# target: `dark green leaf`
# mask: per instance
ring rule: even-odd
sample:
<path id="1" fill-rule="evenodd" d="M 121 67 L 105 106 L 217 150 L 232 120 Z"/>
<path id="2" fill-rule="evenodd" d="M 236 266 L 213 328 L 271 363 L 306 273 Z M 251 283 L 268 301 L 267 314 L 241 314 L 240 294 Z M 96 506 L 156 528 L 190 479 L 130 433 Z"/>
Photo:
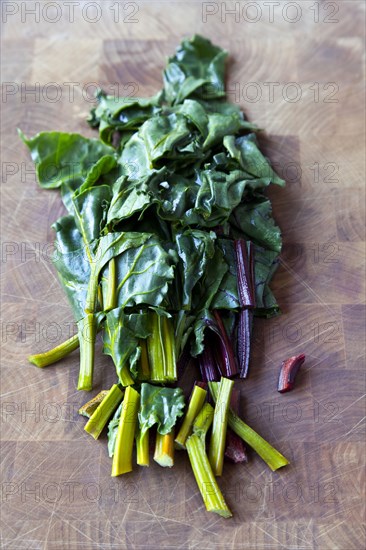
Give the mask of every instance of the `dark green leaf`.
<path id="1" fill-rule="evenodd" d="M 272 208 L 270 200 L 264 197 L 255 197 L 251 201 L 241 203 L 233 212 L 229 220 L 235 228 L 256 244 L 264 247 L 279 253 L 281 250 L 282 242 L 281 233 L 272 216 Z"/>
<path id="2" fill-rule="evenodd" d="M 35 164 L 38 182 L 42 188 L 57 188 L 64 184 L 70 185 L 75 188 L 81 185 L 88 172 L 98 160 L 104 156 L 113 154 L 113 149 L 105 145 L 98 140 L 86 138 L 78 134 L 73 134 L 58 132 L 42 132 L 29 139 L 19 130 L 20 137 L 30 150 L 32 159 Z"/>
<path id="3" fill-rule="evenodd" d="M 255 178 L 268 178 L 268 183 L 274 183 L 284 187 L 285 183 L 274 171 L 267 160 L 259 150 L 255 134 L 254 133 L 236 138 L 231 135 L 225 137 L 223 141 L 224 145 L 232 157 L 236 159 L 244 170 L 249 173 Z"/>
<path id="4" fill-rule="evenodd" d="M 256 297 L 256 304 L 255 315 L 265 317 L 272 317 L 280 313 L 280 309 L 270 288 L 269 284 L 278 266 L 278 255 L 275 251 L 266 250 L 260 246 L 255 246 L 255 275 Z"/>
<path id="5" fill-rule="evenodd" d="M 141 383 L 141 402 L 139 416 L 140 427 L 143 433 L 157 423 L 157 429 L 160 434 L 166 434 L 170 432 L 176 423 L 177 419 L 183 415 L 185 405 L 183 392 L 181 388 L 169 388 L 156 386 L 146 383 Z"/>
<path id="6" fill-rule="evenodd" d="M 142 304 L 154 306 L 160 306 L 167 294 L 170 283 L 174 276 L 174 272 L 172 263 L 173 257 L 163 249 L 159 241 L 154 236 L 150 236 L 143 242 L 139 243 L 134 240 L 130 245 L 126 244 L 122 252 L 118 255 L 116 246 L 114 247 L 117 276 L 117 302 L 119 307 L 131 307 Z M 106 283 L 102 277 L 102 288 Z M 101 247 L 97 253 L 103 252 Z M 139 233 L 136 235 L 144 235 Z"/>
<path id="7" fill-rule="evenodd" d="M 227 52 L 215 46 L 208 40 L 199 35 L 195 35 L 189 40 L 184 40 L 177 49 L 175 56 L 169 58 L 169 62 L 163 74 L 165 94 L 169 103 L 180 103 L 186 98 L 194 94 L 200 96 L 212 98 L 225 96 L 224 85 L 224 81 L 225 61 Z"/>
<path id="8" fill-rule="evenodd" d="M 89 278 L 90 276 L 90 265 L 86 253 L 82 237 L 76 226 L 74 218 L 69 215 L 59 219 L 53 226 L 56 232 L 55 251 L 53 255 L 53 261 L 58 273 L 60 281 L 71 304 L 76 321 L 78 321 L 85 316 L 85 305 Z"/>
<path id="9" fill-rule="evenodd" d="M 176 241 L 178 254 L 180 259 L 179 264 L 179 271 L 182 283 L 182 309 L 189 309 L 191 306 L 191 297 L 193 288 L 205 272 L 208 260 L 214 256 L 215 250 L 214 244 L 216 237 L 215 233 L 211 232 L 210 233 L 199 230 L 187 230 L 176 235 Z"/>
<path id="10" fill-rule="evenodd" d="M 126 374 L 131 374 L 134 379 L 137 375 L 137 364 L 140 357 L 141 351 L 139 344 L 139 339 L 148 337 L 149 333 L 148 320 L 147 314 L 141 313 L 128 315 L 124 313 L 123 308 L 116 308 L 106 314 L 106 320 L 104 325 L 103 344 L 104 342 L 103 353 L 111 356 L 115 365 L 117 374 L 122 384 L 125 385 L 125 370 L 129 371 Z"/>

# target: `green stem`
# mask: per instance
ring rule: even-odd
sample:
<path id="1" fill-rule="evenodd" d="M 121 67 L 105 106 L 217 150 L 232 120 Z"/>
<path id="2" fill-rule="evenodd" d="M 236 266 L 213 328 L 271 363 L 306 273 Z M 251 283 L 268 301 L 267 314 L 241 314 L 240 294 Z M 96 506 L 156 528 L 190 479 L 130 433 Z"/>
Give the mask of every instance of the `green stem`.
<path id="1" fill-rule="evenodd" d="M 225 448 L 229 406 L 231 394 L 234 383 L 232 380 L 222 377 L 220 382 L 218 394 L 215 407 L 213 422 L 212 432 L 209 449 L 209 460 L 213 471 L 216 476 L 222 476 Z"/>
<path id="2" fill-rule="evenodd" d="M 207 511 L 216 513 L 225 518 L 231 517 L 232 515 L 226 503 L 217 483 L 214 475 L 212 471 L 211 466 L 205 451 L 204 441 L 197 434 L 193 434 L 188 439 L 186 445 L 189 458 L 196 481 L 206 507 Z"/>
<path id="3" fill-rule="evenodd" d="M 108 268 L 107 290 L 104 311 L 109 311 L 117 307 L 116 281 L 116 265 L 115 258 L 113 258 L 109 261 Z"/>
<path id="4" fill-rule="evenodd" d="M 137 464 L 141 466 L 149 466 L 149 432 L 148 428 L 144 433 L 139 428 L 136 432 L 136 442 L 137 460 Z"/>
<path id="5" fill-rule="evenodd" d="M 249 445 L 254 449 L 261 458 L 265 461 L 272 471 L 274 471 L 290 463 L 289 461 L 258 434 L 238 417 L 231 409 L 229 409 L 228 420 L 228 424 L 231 429 Z M 209 387 L 212 397 L 216 401 L 218 394 L 218 383 L 214 382 L 209 382 Z"/>
<path id="6" fill-rule="evenodd" d="M 128 369 L 128 364 L 125 364 L 120 372 L 119 377 L 121 381 L 122 386 L 126 387 L 129 386 L 134 385 L 135 382 L 130 374 L 129 367 Z"/>
<path id="7" fill-rule="evenodd" d="M 188 409 L 185 416 L 182 424 L 175 441 L 176 444 L 179 449 L 185 449 L 185 444 L 188 437 L 192 432 L 192 426 L 195 420 L 203 405 L 207 395 L 207 391 L 200 387 L 195 385 L 189 404 Z"/>
<path id="8" fill-rule="evenodd" d="M 85 424 L 84 430 L 91 435 L 95 439 L 97 439 L 113 413 L 123 398 L 123 392 L 116 383 L 111 388 L 100 404 L 93 413 L 86 425 Z"/>
<path id="9" fill-rule="evenodd" d="M 79 347 L 79 338 L 78 333 L 61 344 L 50 350 L 39 354 L 31 355 L 28 357 L 28 361 L 40 368 L 48 366 L 60 360 L 67 355 Z"/>
<path id="10" fill-rule="evenodd" d="M 176 381 L 176 360 L 175 353 L 174 332 L 171 320 L 152 312 L 150 315 L 150 335 L 147 340 L 147 344 L 150 367 L 151 375 L 151 380 L 155 382 L 171 382 Z"/>
<path id="11" fill-rule="evenodd" d="M 90 400 L 81 407 L 78 412 L 79 414 L 88 418 L 89 419 L 106 396 L 108 395 L 109 391 L 107 390 L 102 390 L 102 391 L 98 393 L 95 397 Z"/>
<path id="12" fill-rule="evenodd" d="M 165 380 L 169 382 L 173 382 L 177 380 L 176 365 L 175 340 L 174 333 L 174 329 L 172 319 L 164 316 L 162 321 L 163 333 L 163 339 L 164 345 L 163 349 L 165 356 Z"/>
<path id="13" fill-rule="evenodd" d="M 161 317 L 154 313 L 149 314 L 150 334 L 147 340 L 147 345 L 151 376 L 151 380 L 155 382 L 164 382 L 164 362 L 165 358 L 163 352 L 161 328 Z"/>
<path id="14" fill-rule="evenodd" d="M 129 385 L 126 389 L 118 429 L 113 457 L 112 468 L 112 472 L 111 474 L 113 477 L 132 471 L 132 453 L 140 399 L 140 394 Z"/>
<path id="15" fill-rule="evenodd" d="M 205 403 L 194 421 L 193 426 L 193 433 L 200 436 L 204 440 L 211 425 L 213 421 L 214 413 L 214 409 L 211 404 Z"/>
<path id="16" fill-rule="evenodd" d="M 96 321 L 94 314 L 88 314 L 78 322 L 78 330 L 80 345 L 80 366 L 78 384 L 77 389 L 80 390 L 90 391 L 92 388 L 92 384 L 94 364 L 94 352 L 96 332 L 97 332 Z"/>
<path id="17" fill-rule="evenodd" d="M 85 311 L 87 314 L 94 313 L 96 309 L 97 298 L 98 290 L 98 275 L 99 273 L 97 267 L 97 263 L 95 260 L 94 263 L 91 263 L 91 272 L 87 292 L 85 307 Z"/>
<path id="18" fill-rule="evenodd" d="M 156 442 L 155 446 L 154 459 L 160 466 L 165 467 L 172 467 L 174 463 L 174 427 L 171 432 L 163 435 L 157 432 L 156 437 Z"/>

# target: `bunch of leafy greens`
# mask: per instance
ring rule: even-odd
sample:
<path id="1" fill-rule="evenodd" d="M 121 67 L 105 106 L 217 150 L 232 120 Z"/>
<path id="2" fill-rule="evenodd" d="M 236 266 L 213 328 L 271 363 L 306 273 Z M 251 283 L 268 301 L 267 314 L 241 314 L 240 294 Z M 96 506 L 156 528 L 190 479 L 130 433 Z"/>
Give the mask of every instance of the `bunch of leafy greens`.
<path id="1" fill-rule="evenodd" d="M 51 364 L 80 345 L 80 372 L 78 389 L 92 390 L 95 338 L 98 331 L 103 333 L 103 352 L 113 358 L 119 385 L 139 387 L 140 382 L 169 383 L 177 379 L 176 364 L 183 351 L 201 357 L 207 341 L 216 338 L 216 349 L 221 360 L 210 372 L 231 376 L 238 374 L 237 349 L 241 353 L 241 337 L 251 331 L 242 323 L 249 315 L 270 317 L 280 311 L 268 285 L 276 268 L 281 247 L 281 234 L 272 217 L 271 204 L 264 192 L 270 184 L 284 185 L 260 150 L 256 135 L 258 128 L 246 120 L 239 107 L 225 100 L 224 80 L 226 52 L 201 36 L 184 40 L 168 63 L 163 75 L 163 90 L 150 98 L 113 97 L 100 90 L 87 122 L 99 132 L 99 139 L 89 139 L 80 135 L 57 132 L 42 132 L 29 139 L 20 131 L 20 136 L 31 152 L 40 186 L 46 189 L 59 189 L 67 214 L 53 224 L 56 234 L 54 263 L 78 325 L 78 335 L 50 352 L 33 356 L 29 359 L 39 366 Z M 139 415 L 142 433 L 155 422 L 173 428 L 182 397 L 177 402 L 177 411 L 170 415 L 176 396 L 143 383 L 141 387 L 141 408 Z M 111 454 L 116 444 L 116 432 L 123 416 L 120 404 L 110 426 Z M 134 408 L 139 398 L 131 391 L 128 396 Z M 249 302 L 243 298 L 247 287 L 251 292 Z"/>

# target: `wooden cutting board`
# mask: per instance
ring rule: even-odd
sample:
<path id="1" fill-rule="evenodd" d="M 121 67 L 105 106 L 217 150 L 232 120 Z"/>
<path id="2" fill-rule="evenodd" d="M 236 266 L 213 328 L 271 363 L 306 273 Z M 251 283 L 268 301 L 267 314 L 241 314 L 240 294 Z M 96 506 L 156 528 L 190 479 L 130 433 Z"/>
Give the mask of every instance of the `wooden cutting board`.
<path id="1" fill-rule="evenodd" d="M 2 547 L 8 549 L 110 549 L 136 548 L 327 549 L 363 549 L 364 401 L 364 215 L 364 87 L 363 76 L 364 2 L 358 1 L 316 2 L 312 1 L 265 3 L 78 2 L 72 10 L 64 2 L 38 3 L 39 17 L 31 13 L 34 2 L 3 2 L 2 236 L 3 298 L 2 333 Z M 177 453 L 175 468 L 166 471 L 155 465 L 112 480 L 105 435 L 97 443 L 82 430 L 85 422 L 76 412 L 88 396 L 77 391 L 78 353 L 55 366 L 41 371 L 27 363 L 26 355 L 51 347 L 74 332 L 73 318 L 50 261 L 53 237 L 50 224 L 64 212 L 58 194 L 37 188 L 32 163 L 15 130 L 19 126 L 28 136 L 42 130 L 76 131 L 92 136 L 85 120 L 96 84 L 122 95 L 153 95 L 161 86 L 161 73 L 167 57 L 183 37 L 196 32 L 202 33 L 230 51 L 228 86 L 231 100 L 240 103 L 249 118 L 268 131 L 260 138 L 264 149 L 288 184 L 285 189 L 271 189 L 275 215 L 282 229 L 285 242 L 281 265 L 272 285 L 284 315 L 271 321 L 256 321 L 250 378 L 240 384 L 243 414 L 249 424 L 291 459 L 291 466 L 272 474 L 253 452 L 248 465 L 226 465 L 220 484 L 235 517 L 227 521 L 205 511 L 185 454 Z M 301 351 L 308 356 L 293 392 L 282 396 L 275 391 L 281 360 Z M 113 369 L 108 359 L 98 354 L 94 394 L 114 382 Z"/>

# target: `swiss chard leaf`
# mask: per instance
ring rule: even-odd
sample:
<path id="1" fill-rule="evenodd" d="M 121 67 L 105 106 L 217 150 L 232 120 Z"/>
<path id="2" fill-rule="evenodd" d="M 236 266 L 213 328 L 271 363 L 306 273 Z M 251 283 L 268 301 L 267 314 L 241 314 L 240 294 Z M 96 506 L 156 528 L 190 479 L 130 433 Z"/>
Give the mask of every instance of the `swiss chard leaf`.
<path id="1" fill-rule="evenodd" d="M 98 106 L 92 110 L 88 122 L 93 127 L 99 127 L 101 141 L 108 145 L 113 145 L 114 131 L 124 132 L 132 130 L 136 131 L 144 121 L 160 111 L 161 93 L 150 98 L 122 97 L 110 96 L 101 91 L 97 94 Z"/>
<path id="2" fill-rule="evenodd" d="M 82 184 L 88 172 L 95 164 L 100 159 L 105 155 L 112 155 L 114 150 L 99 141 L 100 140 L 86 138 L 78 134 L 74 134 L 58 132 L 42 132 L 29 139 L 19 130 L 20 137 L 30 150 L 32 159 L 35 164 L 37 177 L 40 186 L 44 188 L 58 188 L 63 184 L 70 185 L 74 189 Z"/>
<path id="3" fill-rule="evenodd" d="M 126 167 L 126 172 L 130 179 L 136 179 L 148 174 L 153 169 L 158 167 L 157 161 L 163 158 L 174 158 L 179 157 L 181 161 L 185 156 L 196 158 L 197 154 L 195 148 L 184 150 L 188 146 L 192 147 L 192 140 L 191 131 L 186 117 L 178 113 L 172 113 L 164 115 L 157 115 L 148 120 L 140 127 L 139 131 L 132 136 L 123 149 L 120 159 L 120 163 Z"/>
<path id="4" fill-rule="evenodd" d="M 174 271 L 172 263 L 172 255 L 165 251 L 158 240 L 153 236 L 135 248 L 134 246 L 129 247 L 120 254 L 115 256 L 117 278 L 117 286 L 116 290 L 118 306 L 122 308 L 143 304 L 157 307 L 161 305 L 168 292 L 169 284 L 174 279 Z M 102 288 L 105 284 L 104 279 L 102 279 Z"/>
<path id="5" fill-rule="evenodd" d="M 256 307 L 254 311 L 255 315 L 265 317 L 272 317 L 279 314 L 280 310 L 275 298 L 269 286 L 269 284 L 278 266 L 278 255 L 275 251 L 267 250 L 259 246 L 255 246 L 255 264 L 254 268 L 255 274 L 256 298 Z"/>
<path id="6" fill-rule="evenodd" d="M 76 322 L 85 316 L 85 307 L 89 277 L 90 277 L 90 264 L 87 257 L 83 240 L 81 235 L 72 216 L 68 215 L 59 219 L 53 226 L 56 232 L 55 250 L 53 256 L 53 262 L 58 272 L 59 278 L 72 308 Z"/>
<path id="7" fill-rule="evenodd" d="M 86 246 L 93 241 L 99 238 L 102 229 L 106 221 L 107 210 L 111 197 L 111 190 L 109 186 L 105 185 L 101 185 L 96 187 L 92 187 L 87 189 L 81 193 L 73 196 L 72 200 L 74 208 L 75 221 Z M 90 253 L 90 258 L 92 262 L 92 256 Z"/>
<path id="8" fill-rule="evenodd" d="M 132 379 L 136 378 L 138 362 L 141 354 L 141 349 L 139 345 L 139 339 L 149 337 L 149 330 L 147 314 L 141 313 L 126 315 L 122 308 L 116 308 L 106 314 L 103 337 L 103 353 L 111 356 L 115 365 L 117 374 L 122 384 L 126 386 L 126 382 L 131 374 Z"/>
<path id="9" fill-rule="evenodd" d="M 179 259 L 179 272 L 182 284 L 182 300 L 181 309 L 190 309 L 192 298 L 192 290 L 204 273 L 209 259 L 213 258 L 215 251 L 214 243 L 216 238 L 214 231 L 209 233 L 199 230 L 188 230 L 176 234 L 176 242 Z"/>
<path id="10" fill-rule="evenodd" d="M 212 309 L 230 309 L 234 310 L 239 308 L 240 304 L 238 296 L 236 261 L 234 244 L 232 240 L 226 239 L 219 239 L 218 244 L 223 254 L 224 260 L 227 265 L 227 269 L 221 281 L 218 289 L 210 305 Z"/>
<path id="11" fill-rule="evenodd" d="M 223 143 L 226 148 L 232 157 L 236 159 L 242 168 L 242 169 L 251 174 L 255 178 L 268 179 L 268 183 L 274 183 L 284 187 L 285 182 L 277 175 L 271 167 L 268 161 L 260 151 L 258 147 L 257 139 L 255 134 L 252 133 L 247 135 L 235 138 L 234 136 L 230 135 L 224 137 Z"/>
<path id="12" fill-rule="evenodd" d="M 176 51 L 175 56 L 171 57 L 163 74 L 165 95 L 169 103 L 180 103 L 186 98 L 193 95 L 204 96 L 211 98 L 223 97 L 225 95 L 224 86 L 224 80 L 225 60 L 227 56 L 227 52 L 215 46 L 208 40 L 196 34 L 192 39 L 183 41 Z"/>
<path id="13" fill-rule="evenodd" d="M 200 225 L 204 227 L 213 227 L 224 224 L 229 217 L 232 211 L 240 202 L 243 196 L 248 181 L 243 173 L 238 170 L 233 171 L 227 174 L 218 170 L 202 170 L 197 173 L 197 180 L 198 187 L 194 207 L 190 210 L 186 211 L 184 218 L 184 222 L 189 225 L 194 224 Z"/>
<path id="14" fill-rule="evenodd" d="M 183 415 L 185 405 L 183 392 L 181 388 L 171 388 L 155 386 L 148 383 L 141 383 L 141 402 L 139 416 L 140 428 L 143 433 L 157 423 L 157 431 L 161 434 L 166 434 L 170 432 L 174 426 L 178 418 Z"/>
<path id="15" fill-rule="evenodd" d="M 254 197 L 251 201 L 241 203 L 233 212 L 230 218 L 230 221 L 234 228 L 234 234 L 236 229 L 256 244 L 278 253 L 281 251 L 282 243 L 281 233 L 272 216 L 272 208 L 270 200 L 264 197 Z"/>

